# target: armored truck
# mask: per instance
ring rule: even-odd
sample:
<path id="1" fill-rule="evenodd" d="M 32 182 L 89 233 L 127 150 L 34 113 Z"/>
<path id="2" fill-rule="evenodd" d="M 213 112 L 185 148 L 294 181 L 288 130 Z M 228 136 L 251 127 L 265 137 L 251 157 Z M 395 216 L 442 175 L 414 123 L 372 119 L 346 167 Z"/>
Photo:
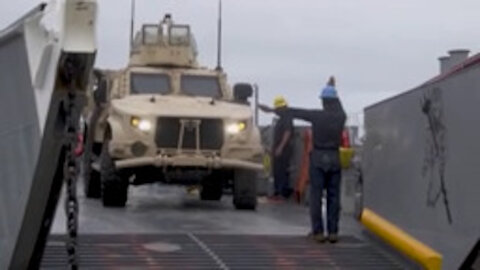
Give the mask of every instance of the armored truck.
<path id="1" fill-rule="evenodd" d="M 84 189 L 87 197 L 101 197 L 105 206 L 124 207 L 127 201 L 129 185 L 138 185 L 158 182 L 189 186 L 198 186 L 201 200 L 220 200 L 226 188 L 231 188 L 233 195 L 233 204 L 238 209 L 256 209 L 256 183 L 257 173 L 262 171 L 262 148 L 259 130 L 253 120 L 249 99 L 252 95 L 252 85 L 244 83 L 236 84 L 232 90 L 227 81 L 227 76 L 220 68 L 212 69 L 201 67 L 197 62 L 197 50 L 195 40 L 189 25 L 175 24 L 169 14 L 158 24 L 145 24 L 135 36 L 131 50 L 128 67 L 121 70 L 97 70 L 88 108 L 84 115 L 86 121 L 83 166 Z"/>

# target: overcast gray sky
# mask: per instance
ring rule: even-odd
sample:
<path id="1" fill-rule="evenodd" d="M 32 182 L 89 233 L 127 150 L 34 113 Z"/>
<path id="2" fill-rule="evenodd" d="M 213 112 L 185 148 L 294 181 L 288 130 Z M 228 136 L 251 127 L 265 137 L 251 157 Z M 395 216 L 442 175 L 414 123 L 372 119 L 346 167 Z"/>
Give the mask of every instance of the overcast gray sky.
<path id="1" fill-rule="evenodd" d="M 232 83 L 240 81 L 256 82 L 260 86 L 262 102 L 270 103 L 277 94 L 285 95 L 292 106 L 319 107 L 318 93 L 330 74 L 337 77 L 338 90 L 348 112 L 355 114 L 361 112 L 364 107 L 382 99 L 412 88 L 438 73 L 438 58 L 451 48 L 467 48 L 475 52 L 480 51 L 480 0 L 403 0 L 399 1 L 365 0 L 224 0 L 224 66 Z M 216 22 L 217 0 L 137 0 L 137 27 L 142 23 L 159 21 L 167 11 L 172 13 L 175 21 L 192 25 L 199 47 L 201 64 L 212 67 L 216 64 Z M 126 64 L 128 53 L 130 0 L 99 0 L 99 48 L 97 67 L 119 68 Z M 0 0 L 0 29 L 4 27 L 41 1 L 35 0 L 18 0 L 14 1 Z M 267 116 L 262 116 L 263 121 L 267 120 Z"/>

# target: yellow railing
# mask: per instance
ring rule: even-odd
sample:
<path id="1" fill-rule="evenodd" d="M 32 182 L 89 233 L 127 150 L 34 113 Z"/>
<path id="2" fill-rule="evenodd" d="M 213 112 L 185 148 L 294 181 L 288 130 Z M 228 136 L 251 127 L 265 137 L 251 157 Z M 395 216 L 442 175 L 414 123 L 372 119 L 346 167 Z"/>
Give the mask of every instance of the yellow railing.
<path id="1" fill-rule="evenodd" d="M 407 233 L 368 209 L 364 209 L 361 216 L 361 221 L 363 225 L 373 233 L 382 239 L 396 249 L 418 263 L 426 269 L 429 270 L 440 270 L 442 263 L 442 255 L 426 245 L 417 240 Z"/>

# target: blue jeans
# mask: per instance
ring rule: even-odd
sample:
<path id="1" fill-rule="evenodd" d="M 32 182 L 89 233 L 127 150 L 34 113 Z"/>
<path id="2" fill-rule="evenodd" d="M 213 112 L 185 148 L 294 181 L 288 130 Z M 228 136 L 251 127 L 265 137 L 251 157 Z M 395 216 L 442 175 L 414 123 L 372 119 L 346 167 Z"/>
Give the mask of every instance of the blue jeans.
<path id="1" fill-rule="evenodd" d="M 323 190 L 326 189 L 327 193 L 327 228 L 328 234 L 338 234 L 338 227 L 340 207 L 340 196 L 341 170 L 332 170 L 326 171 L 311 164 L 310 169 L 310 211 L 312 227 L 312 233 L 316 234 L 324 232 L 322 213 L 322 204 Z"/>

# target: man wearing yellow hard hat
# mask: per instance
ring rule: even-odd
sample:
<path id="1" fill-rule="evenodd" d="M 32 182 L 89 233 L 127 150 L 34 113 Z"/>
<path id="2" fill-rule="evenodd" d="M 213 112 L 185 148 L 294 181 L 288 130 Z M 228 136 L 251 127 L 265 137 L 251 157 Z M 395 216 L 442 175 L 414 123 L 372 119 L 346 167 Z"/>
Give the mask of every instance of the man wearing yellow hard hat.
<path id="1" fill-rule="evenodd" d="M 287 107 L 288 104 L 287 103 L 286 99 L 282 96 L 277 96 L 276 98 L 275 96 L 274 103 L 274 108 L 277 109 L 285 107 Z"/>
<path id="2" fill-rule="evenodd" d="M 288 108 L 288 104 L 286 100 L 283 96 L 277 96 L 274 100 L 273 104 L 275 109 L 278 113 L 279 117 L 274 127 L 273 142 L 271 151 L 273 159 L 274 190 L 273 197 L 270 199 L 277 200 L 281 200 L 288 199 L 292 192 L 292 188 L 290 187 L 289 174 L 290 160 L 292 153 L 292 148 L 291 141 L 293 130 L 293 123 L 292 119 L 286 112 Z"/>
<path id="3" fill-rule="evenodd" d="M 301 119 L 311 123 L 312 127 L 313 143 L 313 148 L 311 152 L 310 159 L 309 173 L 310 177 L 310 210 L 312 227 L 311 236 L 319 242 L 324 242 L 327 238 L 325 237 L 324 230 L 322 212 L 322 202 L 323 190 L 327 191 L 327 228 L 328 239 L 333 244 L 338 241 L 338 228 L 340 209 L 340 193 L 341 171 L 340 155 L 339 150 L 342 140 L 342 134 L 346 120 L 346 114 L 344 110 L 335 88 L 335 79 L 331 76 L 328 83 L 321 91 L 319 97 L 323 104 L 323 110 L 318 110 L 290 108 L 281 110 L 269 108 L 268 106 L 260 105 L 259 108 L 266 112 L 274 112 L 278 115 L 287 114 L 291 117 Z"/>

